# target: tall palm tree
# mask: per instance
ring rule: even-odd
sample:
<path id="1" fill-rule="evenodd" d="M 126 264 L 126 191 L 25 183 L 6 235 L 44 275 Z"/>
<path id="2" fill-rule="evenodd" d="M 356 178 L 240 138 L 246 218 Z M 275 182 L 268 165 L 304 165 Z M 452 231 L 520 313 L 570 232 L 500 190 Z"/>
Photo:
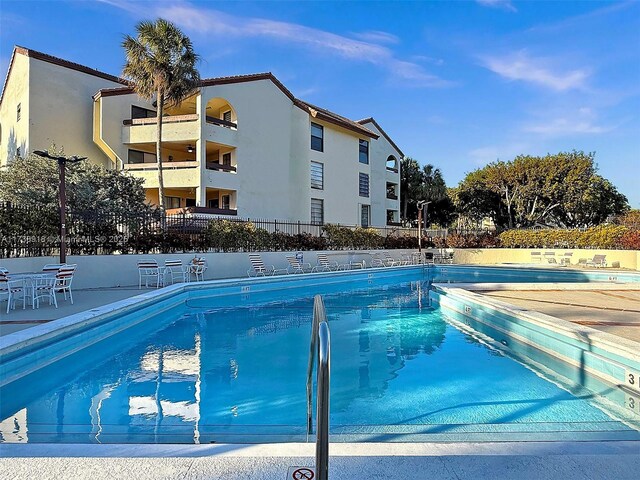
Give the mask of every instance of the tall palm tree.
<path id="1" fill-rule="evenodd" d="M 164 108 L 177 105 L 194 93 L 200 84 L 200 76 L 195 66 L 199 57 L 195 53 L 190 39 L 177 27 L 164 19 L 158 19 L 154 22 L 144 20 L 136 26 L 137 38 L 126 35 L 122 44 L 126 54 L 126 63 L 123 69 L 123 76 L 130 81 L 135 92 L 141 97 L 151 102 L 155 96 L 157 104 L 157 130 L 156 153 L 158 167 L 159 201 L 161 209 L 165 207 L 162 162 L 162 120 Z"/>

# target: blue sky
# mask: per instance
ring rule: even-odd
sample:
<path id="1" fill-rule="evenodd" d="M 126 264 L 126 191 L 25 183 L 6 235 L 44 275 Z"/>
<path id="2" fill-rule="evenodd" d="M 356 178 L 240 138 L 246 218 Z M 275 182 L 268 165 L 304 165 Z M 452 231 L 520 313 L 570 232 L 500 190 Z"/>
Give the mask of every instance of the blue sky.
<path id="1" fill-rule="evenodd" d="M 5 72 L 15 43 L 118 75 L 125 60 L 120 45 L 124 33 L 134 34 L 136 22 L 161 16 L 176 23 L 191 37 L 202 59 L 200 70 L 203 77 L 272 71 L 296 96 L 354 119 L 374 116 L 407 155 L 440 168 L 451 187 L 461 180 L 465 173 L 496 159 L 508 160 L 519 154 L 543 154 L 574 149 L 595 152 L 601 174 L 613 181 L 635 209 L 640 207 L 640 2 L 559 1 L 527 2 L 492 0 L 437 2 L 216 2 L 179 1 L 129 2 L 118 0 L 88 1 L 2 1 L 0 8 L 0 66 Z"/>

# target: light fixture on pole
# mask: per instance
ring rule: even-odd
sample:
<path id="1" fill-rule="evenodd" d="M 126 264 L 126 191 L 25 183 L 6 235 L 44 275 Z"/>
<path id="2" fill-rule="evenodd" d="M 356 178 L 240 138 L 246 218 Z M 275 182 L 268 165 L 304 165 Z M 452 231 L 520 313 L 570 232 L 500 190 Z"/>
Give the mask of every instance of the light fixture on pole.
<path id="1" fill-rule="evenodd" d="M 422 253 L 422 211 L 424 206 L 426 205 L 428 211 L 428 205 L 431 201 L 422 200 L 417 202 L 418 214 L 418 240 L 419 252 L 420 258 Z M 426 218 L 426 210 L 425 212 L 425 220 Z"/>
<path id="2" fill-rule="evenodd" d="M 66 181 L 65 176 L 67 163 L 76 163 L 84 160 L 88 157 L 83 157 L 73 156 L 69 157 L 59 156 L 53 156 L 49 154 L 47 150 L 41 151 L 37 150 L 32 153 L 43 158 L 47 158 L 57 161 L 59 172 L 59 196 L 60 218 L 60 264 L 66 264 Z"/>
<path id="3" fill-rule="evenodd" d="M 194 151 L 194 147 L 192 145 L 188 145 L 187 148 L 187 152 L 189 153 L 193 153 Z"/>

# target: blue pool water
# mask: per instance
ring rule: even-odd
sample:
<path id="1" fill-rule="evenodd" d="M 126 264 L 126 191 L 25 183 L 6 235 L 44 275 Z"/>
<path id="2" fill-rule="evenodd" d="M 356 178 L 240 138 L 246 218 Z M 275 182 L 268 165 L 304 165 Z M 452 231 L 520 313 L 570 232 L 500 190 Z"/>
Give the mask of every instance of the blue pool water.
<path id="1" fill-rule="evenodd" d="M 214 303 L 192 300 L 167 315 L 152 318 L 8 384 L 0 389 L 0 431 L 3 441 L 179 443 L 307 441 L 305 386 L 314 291 L 294 293 L 281 293 L 276 301 L 267 301 L 259 295 L 234 295 Z M 331 431 L 334 441 L 439 441 L 640 439 L 632 418 L 614 408 L 594 392 L 568 385 L 551 372 L 517 361 L 498 344 L 445 318 L 440 310 L 432 308 L 424 281 L 374 286 L 365 290 L 325 292 L 324 299 L 331 329 L 332 351 L 331 380 Z"/>

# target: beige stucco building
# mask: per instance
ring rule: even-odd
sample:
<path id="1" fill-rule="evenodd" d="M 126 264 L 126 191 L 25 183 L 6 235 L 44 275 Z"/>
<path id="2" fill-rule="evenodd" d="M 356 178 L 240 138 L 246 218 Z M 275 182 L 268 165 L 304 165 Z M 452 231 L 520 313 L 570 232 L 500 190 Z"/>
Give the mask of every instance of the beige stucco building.
<path id="1" fill-rule="evenodd" d="M 309 222 L 381 226 L 399 221 L 399 162 L 403 154 L 373 118 L 354 121 L 298 99 L 270 73 L 204 79 L 198 92 L 178 106 L 167 110 L 163 123 L 163 173 L 167 208 L 189 208 L 196 213 Z M 123 169 L 144 180 L 148 201 L 158 203 L 158 178 L 155 152 L 156 122 L 154 105 L 138 97 L 122 79 L 84 66 L 21 47 L 15 47 L 0 101 L 0 165 L 6 165 L 15 155 L 46 148 L 54 143 L 68 154 L 85 156 L 108 168 Z"/>

